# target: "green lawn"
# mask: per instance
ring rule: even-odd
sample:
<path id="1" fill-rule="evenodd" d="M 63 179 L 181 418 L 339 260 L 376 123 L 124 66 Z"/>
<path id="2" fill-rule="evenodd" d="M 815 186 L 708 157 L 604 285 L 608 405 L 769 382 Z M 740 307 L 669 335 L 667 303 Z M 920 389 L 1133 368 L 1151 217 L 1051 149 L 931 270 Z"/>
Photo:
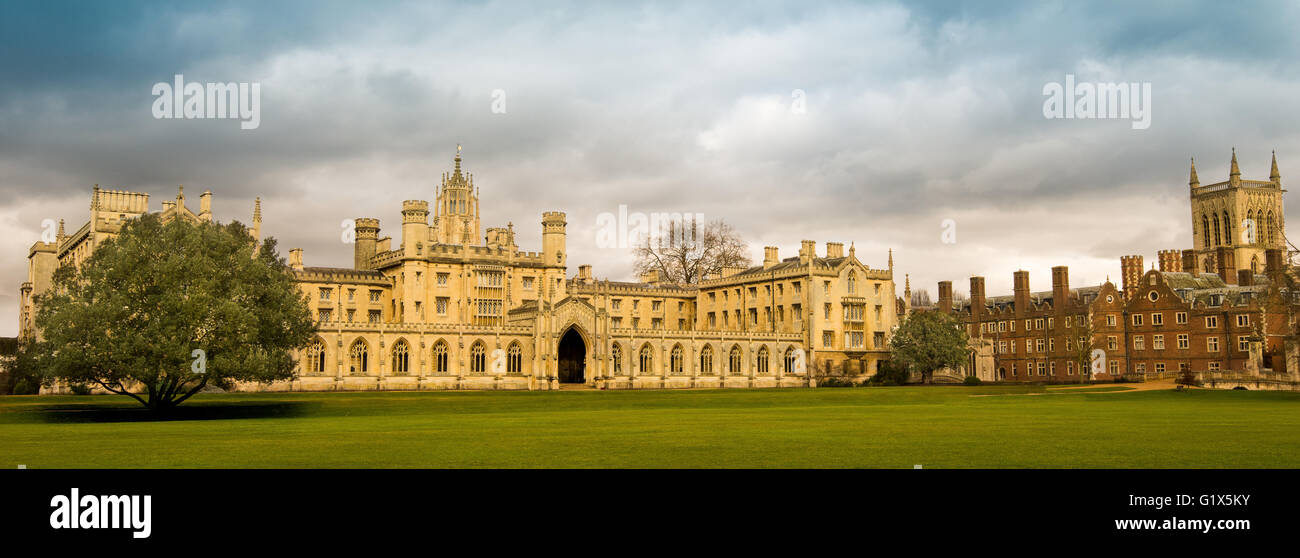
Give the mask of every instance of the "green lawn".
<path id="1" fill-rule="evenodd" d="M 187 402 L 173 420 L 154 421 L 132 401 L 116 396 L 0 397 L 0 467 L 58 468 L 77 467 L 804 467 L 954 468 L 1095 467 L 1300 468 L 1300 393 L 1210 390 L 1072 393 L 1035 387 L 956 387 L 836 388 L 775 390 L 353 393 L 202 395 Z"/>

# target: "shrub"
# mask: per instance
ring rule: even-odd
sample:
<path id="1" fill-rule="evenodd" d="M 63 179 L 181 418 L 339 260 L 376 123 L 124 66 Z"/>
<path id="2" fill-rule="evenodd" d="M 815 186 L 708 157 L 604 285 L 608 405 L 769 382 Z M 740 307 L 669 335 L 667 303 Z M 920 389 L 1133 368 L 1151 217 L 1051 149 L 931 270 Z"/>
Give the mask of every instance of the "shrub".
<path id="1" fill-rule="evenodd" d="M 847 379 L 835 377 L 824 377 L 818 379 L 817 384 L 818 387 L 856 387 L 857 385 L 852 381 Z"/>
<path id="2" fill-rule="evenodd" d="M 70 387 L 71 392 L 75 395 L 91 395 L 91 388 L 84 384 L 71 384 Z"/>
<path id="3" fill-rule="evenodd" d="M 10 392 L 13 395 L 35 395 L 39 393 L 40 385 L 26 378 L 20 377 L 16 379 Z"/>
<path id="4" fill-rule="evenodd" d="M 885 386 L 896 386 L 906 384 L 910 376 L 909 372 L 905 366 L 896 363 L 892 361 L 882 361 L 879 366 L 877 373 L 864 383 L 868 385 Z"/>
<path id="5" fill-rule="evenodd" d="M 982 384 L 982 381 L 976 376 L 966 376 L 963 381 L 963 384 L 967 386 L 978 386 Z"/>

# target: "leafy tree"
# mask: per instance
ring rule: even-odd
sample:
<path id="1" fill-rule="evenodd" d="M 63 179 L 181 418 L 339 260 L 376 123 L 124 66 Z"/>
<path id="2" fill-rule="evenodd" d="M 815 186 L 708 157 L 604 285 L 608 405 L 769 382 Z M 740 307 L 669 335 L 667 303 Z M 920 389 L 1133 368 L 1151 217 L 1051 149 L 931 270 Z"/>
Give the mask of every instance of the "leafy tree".
<path id="1" fill-rule="evenodd" d="M 36 327 L 40 333 L 22 357 L 45 381 L 94 386 L 131 397 L 155 411 L 171 409 L 209 385 L 228 387 L 237 381 L 266 382 L 292 378 L 295 365 L 292 351 L 307 345 L 314 329 L 306 296 L 295 285 L 271 238 L 258 249 L 243 224 L 191 223 L 179 218 L 165 223 L 155 214 L 126 221 L 118 237 L 103 242 L 79 269 L 64 265 L 54 273 L 52 289 L 37 299 Z"/>
<path id="2" fill-rule="evenodd" d="M 690 222 L 669 223 L 661 230 L 643 239 L 634 252 L 635 261 L 634 271 L 639 274 L 657 271 L 668 282 L 680 284 L 696 284 L 707 276 L 719 274 L 725 267 L 748 267 L 750 263 L 747 244 L 731 226 L 720 220 L 702 224 Z"/>
<path id="3" fill-rule="evenodd" d="M 914 312 L 904 319 L 895 332 L 891 342 L 892 360 L 921 373 L 923 383 L 930 383 L 933 372 L 945 368 L 955 369 L 963 365 L 970 353 L 968 332 L 953 316 L 940 312 Z"/>

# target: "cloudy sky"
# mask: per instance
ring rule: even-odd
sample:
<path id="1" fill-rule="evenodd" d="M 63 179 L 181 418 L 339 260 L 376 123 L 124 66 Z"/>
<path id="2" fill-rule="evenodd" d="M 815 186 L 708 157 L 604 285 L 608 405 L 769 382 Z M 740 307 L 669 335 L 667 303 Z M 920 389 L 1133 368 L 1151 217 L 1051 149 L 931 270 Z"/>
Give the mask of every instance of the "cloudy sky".
<path id="1" fill-rule="evenodd" d="M 794 256 L 801 240 L 853 242 L 866 265 L 883 268 L 893 247 L 898 280 L 935 292 L 935 282 L 948 278 L 963 292 L 971 275 L 986 275 L 990 295 L 1008 293 L 1013 270 L 1028 269 L 1034 289 L 1050 289 L 1050 265 L 1069 265 L 1074 286 L 1118 278 L 1118 256 L 1191 246 L 1187 160 L 1195 156 L 1202 183 L 1226 180 L 1231 147 L 1237 147 L 1244 178 L 1267 178 L 1271 150 L 1277 149 L 1283 176 L 1300 171 L 1300 101 L 1295 4 L 1238 2 L 1025 2 L 737 3 L 313 2 L 33 2 L 0 6 L 0 260 L 0 336 L 16 334 L 18 285 L 26 278 L 26 255 L 46 219 L 66 219 L 71 232 L 86 222 L 92 185 L 148 192 L 155 210 L 183 184 L 193 206 L 202 190 L 213 190 L 218 220 L 249 219 L 254 197 L 263 197 L 265 234 L 304 251 L 307 265 L 349 266 L 352 246 L 340 242 L 340 220 L 376 216 L 397 237 L 401 200 L 431 198 L 459 143 L 481 191 L 484 227 L 514 223 L 523 249 L 539 249 L 542 211 L 568 212 L 570 264 L 594 263 L 598 277 L 630 279 L 629 251 L 596 246 L 596 217 L 604 211 L 689 212 L 734 224 L 760 261 L 764 244 Z M 152 86 L 177 74 L 189 81 L 259 83 L 261 126 L 243 131 L 235 120 L 154 119 Z M 1043 87 L 1070 74 L 1082 83 L 1151 83 L 1151 127 L 1138 131 L 1123 119 L 1046 119 Z M 956 243 L 943 243 L 944 221 L 955 223 Z"/>

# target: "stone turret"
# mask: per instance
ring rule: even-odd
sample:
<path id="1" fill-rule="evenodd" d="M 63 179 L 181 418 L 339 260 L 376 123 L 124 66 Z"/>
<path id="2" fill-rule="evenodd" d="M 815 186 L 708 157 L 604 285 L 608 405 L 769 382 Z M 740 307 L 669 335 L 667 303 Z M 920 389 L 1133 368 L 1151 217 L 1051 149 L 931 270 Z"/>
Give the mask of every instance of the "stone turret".
<path id="1" fill-rule="evenodd" d="M 380 220 L 372 218 L 356 218 L 355 223 L 354 268 L 360 270 L 368 270 L 373 269 L 371 261 L 376 253 L 378 236 L 380 231 Z"/>

